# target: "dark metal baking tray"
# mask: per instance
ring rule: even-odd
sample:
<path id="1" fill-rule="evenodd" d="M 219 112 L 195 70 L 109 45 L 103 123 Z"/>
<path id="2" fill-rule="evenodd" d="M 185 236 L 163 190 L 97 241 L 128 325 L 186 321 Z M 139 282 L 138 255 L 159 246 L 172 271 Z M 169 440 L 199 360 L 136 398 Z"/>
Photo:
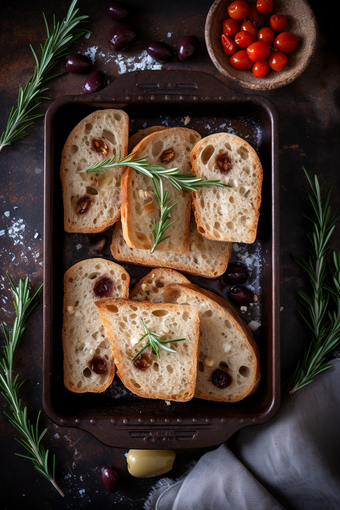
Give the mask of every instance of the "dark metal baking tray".
<path id="1" fill-rule="evenodd" d="M 146 71 L 125 74 L 96 94 L 62 97 L 53 103 L 46 114 L 45 125 L 44 266 L 44 309 L 43 404 L 45 412 L 56 424 L 79 428 L 89 432 L 105 444 L 115 447 L 132 448 L 193 448 L 217 445 L 228 439 L 234 432 L 245 426 L 264 422 L 273 416 L 278 408 L 280 400 L 279 333 L 279 255 L 278 122 L 276 110 L 269 101 L 259 96 L 236 93 L 210 74 L 182 71 Z M 122 108 L 129 114 L 131 134 L 141 128 L 154 125 L 184 126 L 186 117 L 191 118 L 188 127 L 198 130 L 202 136 L 221 131 L 229 131 L 246 139 L 257 151 L 263 166 L 264 173 L 262 201 L 257 241 L 252 245 L 235 245 L 231 259 L 244 261 L 250 270 L 250 285 L 259 295 L 258 304 L 242 314 L 246 321 L 257 319 L 262 325 L 254 334 L 260 349 L 262 378 L 258 389 L 253 395 L 237 403 L 219 403 L 194 398 L 187 404 L 140 398 L 125 390 L 117 375 L 109 389 L 100 394 L 75 394 L 67 390 L 63 384 L 62 321 L 63 275 L 66 269 L 80 260 L 96 256 L 113 259 L 109 249 L 113 229 L 105 232 L 106 246 L 101 254 L 93 250 L 94 235 L 64 233 L 62 194 L 59 172 L 61 151 L 69 133 L 80 120 L 93 111 L 102 108 Z M 192 282 L 212 290 L 225 297 L 228 286 L 223 277 L 213 279 L 189 277 Z M 143 276 L 149 272 L 151 268 L 122 264 L 131 275 L 131 288 Z"/>

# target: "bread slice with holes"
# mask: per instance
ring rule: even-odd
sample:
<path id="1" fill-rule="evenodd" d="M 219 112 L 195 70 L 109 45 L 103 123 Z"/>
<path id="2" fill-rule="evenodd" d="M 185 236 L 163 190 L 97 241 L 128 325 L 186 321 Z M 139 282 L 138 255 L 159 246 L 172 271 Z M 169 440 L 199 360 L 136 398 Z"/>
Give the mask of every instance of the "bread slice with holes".
<path id="1" fill-rule="evenodd" d="M 150 301 L 168 302 L 186 306 L 193 306 L 197 308 L 200 321 L 200 337 L 198 349 L 198 364 L 195 397 L 215 401 L 236 402 L 252 394 L 256 389 L 260 380 L 260 372 L 259 351 L 250 329 L 230 304 L 210 291 L 206 291 L 195 285 L 189 284 L 170 284 L 154 292 L 152 287 L 156 286 L 159 274 L 153 278 L 152 273 L 148 276 L 150 281 L 147 296 Z M 139 282 L 133 290 L 132 299 L 139 299 L 139 295 L 146 295 L 142 288 L 142 282 Z M 223 388 L 215 386 L 216 380 L 225 380 L 231 384 Z"/>
<path id="2" fill-rule="evenodd" d="M 154 303 L 163 302 L 162 297 L 158 302 L 157 296 L 164 287 L 168 285 L 177 283 L 182 284 L 190 284 L 190 281 L 180 273 L 171 269 L 159 268 L 154 269 L 139 281 L 130 294 L 129 298 L 138 301 L 151 301 Z"/>
<path id="3" fill-rule="evenodd" d="M 115 360 L 118 374 L 125 386 L 134 393 L 142 397 L 184 402 L 189 400 L 193 397 L 195 388 L 197 359 L 197 350 L 199 334 L 199 322 L 197 309 L 193 307 L 170 304 L 158 304 L 118 299 L 105 299 L 95 302 L 109 338 L 113 346 Z M 142 320 L 150 330 L 161 335 L 161 340 L 182 339 L 186 340 L 167 344 L 165 345 L 175 350 L 175 354 L 159 348 L 160 358 L 148 347 L 133 363 L 132 359 L 147 343 L 147 338 L 140 342 L 138 341 L 145 333 Z"/>
<path id="4" fill-rule="evenodd" d="M 206 137 L 196 144 L 191 154 L 192 172 L 202 179 L 220 179 L 223 183 L 231 185 L 227 188 L 211 187 L 201 187 L 193 195 L 193 208 L 198 229 L 201 234 L 209 239 L 233 242 L 253 243 L 256 239 L 259 216 L 263 175 L 262 166 L 256 152 L 246 141 L 239 137 L 228 133 L 217 133 Z"/>
<path id="5" fill-rule="evenodd" d="M 232 243 L 208 240 L 198 232 L 194 218 L 191 218 L 189 237 L 189 249 L 187 253 L 183 254 L 177 254 L 172 252 L 158 251 L 157 250 L 152 253 L 148 251 L 129 247 L 125 241 L 123 236 L 120 222 L 117 222 L 114 230 L 110 249 L 113 256 L 116 260 L 144 266 L 170 268 L 193 275 L 202 276 L 209 278 L 214 278 L 223 274 L 227 267 L 232 251 Z"/>
<path id="6" fill-rule="evenodd" d="M 111 383 L 114 377 L 115 371 L 112 348 L 96 308 L 94 302 L 105 297 L 128 298 L 130 277 L 124 268 L 113 262 L 99 258 L 95 258 L 78 262 L 67 270 L 64 277 L 63 321 L 62 338 L 64 357 L 64 384 L 70 390 L 76 393 L 93 392 L 97 393 L 105 390 Z"/>
<path id="7" fill-rule="evenodd" d="M 155 132 L 159 131 L 163 131 L 169 128 L 165 126 L 152 126 L 138 131 L 132 135 L 129 139 L 129 143 L 128 147 L 129 153 L 133 152 L 134 149 L 137 144 L 143 139 L 147 136 Z"/>
<path id="8" fill-rule="evenodd" d="M 153 221 L 158 222 L 160 217 L 159 207 L 154 196 L 154 189 L 150 178 L 129 167 L 125 171 L 122 181 L 122 207 L 121 212 L 123 235 L 126 242 L 131 248 L 150 250 L 154 244 L 153 235 Z M 157 165 L 167 168 L 177 167 L 182 174 L 191 174 L 190 154 L 193 147 L 202 138 L 197 132 L 186 128 L 175 127 L 152 133 L 139 142 L 134 149 L 135 153 L 134 158 L 146 157 L 149 164 Z M 178 190 L 164 178 L 164 191 L 168 191 L 170 198 L 170 204 L 180 201 L 171 211 L 171 219 L 174 223 L 166 231 L 165 235 L 170 237 L 159 244 L 157 248 L 158 251 L 170 251 L 176 253 L 186 253 L 189 248 L 189 228 L 191 208 L 191 192 L 183 190 Z"/>
<path id="9" fill-rule="evenodd" d="M 66 232 L 89 233 L 101 233 L 110 227 L 120 218 L 121 198 L 121 178 L 124 167 L 109 169 L 102 172 L 78 173 L 95 163 L 102 161 L 109 157 L 121 155 L 123 157 L 127 156 L 128 146 L 129 117 L 124 111 L 115 109 L 106 109 L 93 112 L 85 118 L 72 130 L 65 143 L 62 153 L 60 173 L 63 191 L 64 217 L 64 228 Z"/>

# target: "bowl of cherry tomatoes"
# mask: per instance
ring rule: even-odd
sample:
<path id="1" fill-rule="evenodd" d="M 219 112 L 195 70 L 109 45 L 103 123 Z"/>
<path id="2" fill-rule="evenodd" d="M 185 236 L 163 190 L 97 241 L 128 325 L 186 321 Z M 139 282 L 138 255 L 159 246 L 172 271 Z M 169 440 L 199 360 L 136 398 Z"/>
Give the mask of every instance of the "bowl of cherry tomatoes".
<path id="1" fill-rule="evenodd" d="M 315 15 L 306 0 L 216 0 L 211 7 L 206 20 L 205 31 L 205 38 L 208 52 L 212 61 L 217 69 L 227 78 L 245 88 L 257 90 L 269 90 L 281 87 L 290 83 L 298 77 L 308 66 L 314 54 L 316 48 L 318 29 Z"/>

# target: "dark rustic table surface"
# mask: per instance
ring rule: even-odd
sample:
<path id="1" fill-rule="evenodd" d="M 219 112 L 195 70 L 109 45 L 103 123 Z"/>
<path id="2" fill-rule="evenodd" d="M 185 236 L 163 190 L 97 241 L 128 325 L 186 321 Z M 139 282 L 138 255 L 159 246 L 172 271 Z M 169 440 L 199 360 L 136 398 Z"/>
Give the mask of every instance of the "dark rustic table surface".
<path id="1" fill-rule="evenodd" d="M 282 381 L 291 374 L 308 341 L 308 334 L 297 311 L 297 290 L 306 284 L 305 276 L 291 255 L 301 256 L 305 252 L 306 242 L 304 222 L 301 214 L 305 201 L 300 189 L 307 187 L 302 167 L 330 182 L 338 177 L 340 118 L 339 56 L 335 38 L 335 16 L 329 16 L 324 2 L 311 1 L 319 26 L 319 37 L 315 56 L 308 68 L 296 81 L 282 88 L 267 92 L 253 92 L 269 99 L 277 109 L 279 118 L 280 212 L 281 366 Z M 125 450 L 106 446 L 90 435 L 78 429 L 57 426 L 42 412 L 41 427 L 47 427 L 45 444 L 56 456 L 56 480 L 66 495 L 62 499 L 52 486 L 34 470 L 31 462 L 14 455 L 24 452 L 15 440 L 18 435 L 2 411 L 0 415 L 1 473 L 0 479 L 1 509 L 23 508 L 27 509 L 111 507 L 141 509 L 151 487 L 158 479 L 135 479 L 127 472 Z M 0 319 L 10 326 L 15 318 L 6 272 L 16 281 L 28 274 L 33 287 L 37 288 L 43 280 L 43 205 L 44 123 L 40 117 L 27 131 L 28 136 L 1 151 L 0 156 L 0 230 L 1 284 Z M 236 86 L 226 82 L 211 62 L 204 43 L 204 23 L 212 0 L 129 1 L 140 37 L 120 62 L 108 45 L 107 38 L 114 23 L 105 13 L 109 2 L 81 0 L 77 3 L 81 14 L 89 16 L 88 29 L 93 33 L 88 37 L 82 37 L 74 46 L 74 51 L 90 54 L 95 58 L 95 68 L 104 72 L 112 83 L 122 71 L 128 72 L 134 69 L 128 58 L 142 54 L 150 40 L 164 40 L 174 47 L 182 34 L 195 34 L 200 40 L 200 49 L 195 59 L 185 64 L 175 58 L 162 68 L 172 70 L 182 69 L 203 71 L 215 76 L 237 91 Z M 12 105 L 16 105 L 18 85 L 25 83 L 32 73 L 34 63 L 29 44 L 37 50 L 45 35 L 42 11 L 50 22 L 54 13 L 57 20 L 64 18 L 70 1 L 49 2 L 45 0 L 6 2 L 0 1 L 0 133 L 4 128 Z M 15 370 L 26 382 L 19 393 L 33 423 L 42 405 L 42 361 L 43 349 L 42 326 L 42 305 L 41 300 L 19 345 L 15 361 Z M 53 100 L 65 95 L 81 94 L 84 76 L 66 74 L 49 82 L 48 96 Z M 120 489 L 114 494 L 109 493 L 102 484 L 100 470 L 106 463 L 115 466 L 121 477 Z M 203 450 L 178 451 L 171 477 L 180 477 L 186 464 L 201 457 Z M 336 210 L 340 185 L 337 181 L 332 197 L 332 204 Z M 44 113 L 51 102 L 45 99 L 38 111 Z M 339 247 L 339 229 L 333 236 L 334 246 Z M 1 411 L 9 410 L 5 400 L 1 397 Z M 63 71 L 63 62 L 56 66 L 56 71 Z"/>

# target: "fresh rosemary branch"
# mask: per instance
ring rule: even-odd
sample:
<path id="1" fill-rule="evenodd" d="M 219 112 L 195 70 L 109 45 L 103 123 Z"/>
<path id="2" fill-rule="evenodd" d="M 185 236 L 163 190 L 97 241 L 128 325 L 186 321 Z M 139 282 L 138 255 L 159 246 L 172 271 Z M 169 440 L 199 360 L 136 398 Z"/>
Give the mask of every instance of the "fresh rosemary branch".
<path id="1" fill-rule="evenodd" d="M 158 358 L 160 358 L 159 347 L 169 352 L 176 353 L 176 351 L 166 346 L 165 344 L 177 342 L 186 340 L 184 339 L 186 338 L 167 340 L 160 340 L 161 337 L 162 336 L 150 330 L 146 325 L 143 319 L 141 321 L 144 327 L 145 333 L 139 340 L 139 342 L 143 341 L 148 335 L 148 341 L 144 347 L 131 359 L 132 362 L 141 355 L 144 350 L 151 346 L 153 353 L 157 355 Z"/>
<path id="2" fill-rule="evenodd" d="M 179 190 L 184 189 L 195 192 L 197 187 L 206 185 L 210 186 L 213 185 L 221 187 L 230 187 L 230 185 L 225 184 L 217 180 L 202 180 L 193 174 L 180 174 L 177 168 L 166 169 L 166 168 L 156 165 L 150 165 L 145 157 L 133 159 L 134 153 L 132 153 L 122 159 L 120 154 L 118 155 L 117 162 L 115 156 L 106 159 L 100 162 L 95 163 L 86 169 L 78 171 L 79 173 L 94 172 L 104 172 L 108 168 L 116 168 L 122 166 L 128 166 L 145 175 L 152 179 L 156 177 L 167 179 L 175 187 Z"/>
<path id="3" fill-rule="evenodd" d="M 68 46 L 74 42 L 87 32 L 86 30 L 75 28 L 79 23 L 83 22 L 89 16 L 77 16 L 78 11 L 75 7 L 77 0 L 73 0 L 70 6 L 65 19 L 61 22 L 56 22 L 53 16 L 53 31 L 50 33 L 47 21 L 45 15 L 43 14 L 47 34 L 47 38 L 44 45 L 40 45 L 41 49 L 41 56 L 39 60 L 32 46 L 30 45 L 36 64 L 33 75 L 27 82 L 23 88 L 19 85 L 18 99 L 16 107 L 12 107 L 7 123 L 6 130 L 0 135 L 0 151 L 6 146 L 22 138 L 28 134 L 23 132 L 32 124 L 35 119 L 44 115 L 44 114 L 31 113 L 41 104 L 42 99 L 50 99 L 43 96 L 43 93 L 47 91 L 48 87 L 42 87 L 42 84 L 58 75 L 56 75 L 46 78 L 47 75 L 60 59 L 68 54 Z"/>
<path id="4" fill-rule="evenodd" d="M 291 383 L 289 393 L 291 394 L 312 382 L 316 375 L 332 366 L 326 363 L 327 356 L 340 344 L 340 255 L 331 249 L 329 242 L 339 216 L 332 216 L 329 202 L 332 186 L 324 198 L 323 191 L 325 183 L 320 186 L 317 176 L 312 180 L 306 170 L 303 168 L 311 190 L 306 192 L 313 208 L 316 219 L 312 219 L 306 216 L 310 223 L 310 232 L 306 235 L 311 244 L 309 257 L 298 262 L 308 275 L 313 289 L 312 297 L 303 291 L 299 291 L 299 296 L 309 315 L 309 320 L 304 314 L 300 313 L 312 332 L 313 338 L 303 357 L 302 363 L 298 363 Z M 334 301 L 334 311 L 329 311 L 331 295 Z M 326 280 L 329 272 L 332 280 L 331 286 L 327 285 Z M 328 258 L 332 253 L 333 268 L 329 263 Z"/>
<path id="5" fill-rule="evenodd" d="M 39 425 L 40 411 L 37 418 L 35 427 L 31 425 L 30 421 L 27 417 L 27 408 L 23 406 L 21 401 L 18 397 L 18 393 L 24 381 L 20 383 L 18 381 L 18 374 L 13 380 L 12 373 L 15 350 L 20 339 L 25 329 L 24 325 L 37 303 L 35 300 L 42 287 L 41 285 L 32 297 L 30 297 L 30 291 L 28 287 L 29 281 L 27 276 L 24 280 L 19 280 L 19 284 L 16 288 L 11 278 L 7 273 L 14 297 L 14 303 L 16 315 L 12 331 L 8 332 L 3 324 L 0 325 L 5 339 L 5 346 L 3 350 L 3 354 L 0 358 L 0 384 L 1 392 L 9 404 L 10 408 L 12 414 L 4 413 L 9 419 L 10 423 L 22 434 L 23 438 L 17 441 L 29 452 L 29 456 L 26 455 L 16 454 L 22 457 L 32 460 L 36 470 L 51 482 L 61 495 L 65 496 L 55 481 L 55 458 L 53 455 L 53 466 L 51 474 L 48 464 L 48 460 L 49 450 L 46 450 L 42 441 L 47 429 L 46 429 L 39 435 Z"/>
<path id="6" fill-rule="evenodd" d="M 152 180 L 155 192 L 155 198 L 160 208 L 160 218 L 159 222 L 153 221 L 153 232 L 154 244 L 150 252 L 153 253 L 157 246 L 163 241 L 171 236 L 164 236 L 165 231 L 174 223 L 174 221 L 170 222 L 170 212 L 173 207 L 177 205 L 180 201 L 175 202 L 169 206 L 170 199 L 168 191 L 164 191 L 162 179 L 159 179 L 159 189 L 155 179 L 153 178 Z"/>
<path id="7" fill-rule="evenodd" d="M 179 169 L 175 168 L 167 169 L 157 165 L 150 165 L 145 157 L 136 159 L 132 159 L 135 153 L 132 153 L 122 159 L 120 152 L 117 159 L 115 155 L 100 162 L 95 163 L 86 169 L 78 171 L 79 173 L 96 172 L 104 172 L 108 168 L 116 168 L 122 166 L 128 166 L 145 175 L 151 179 L 154 187 L 156 200 L 160 208 L 160 222 L 153 221 L 153 233 L 154 243 L 150 253 L 152 253 L 161 242 L 169 238 L 171 236 L 163 236 L 165 230 L 169 228 L 174 222 L 169 222 L 170 215 L 170 211 L 179 201 L 169 206 L 170 199 L 168 191 L 164 192 L 162 179 L 165 178 L 178 190 L 183 190 L 196 191 L 196 187 L 205 186 L 231 187 L 217 180 L 203 180 L 197 177 L 193 174 L 180 174 Z M 158 181 L 160 185 L 159 190 L 157 185 Z"/>

